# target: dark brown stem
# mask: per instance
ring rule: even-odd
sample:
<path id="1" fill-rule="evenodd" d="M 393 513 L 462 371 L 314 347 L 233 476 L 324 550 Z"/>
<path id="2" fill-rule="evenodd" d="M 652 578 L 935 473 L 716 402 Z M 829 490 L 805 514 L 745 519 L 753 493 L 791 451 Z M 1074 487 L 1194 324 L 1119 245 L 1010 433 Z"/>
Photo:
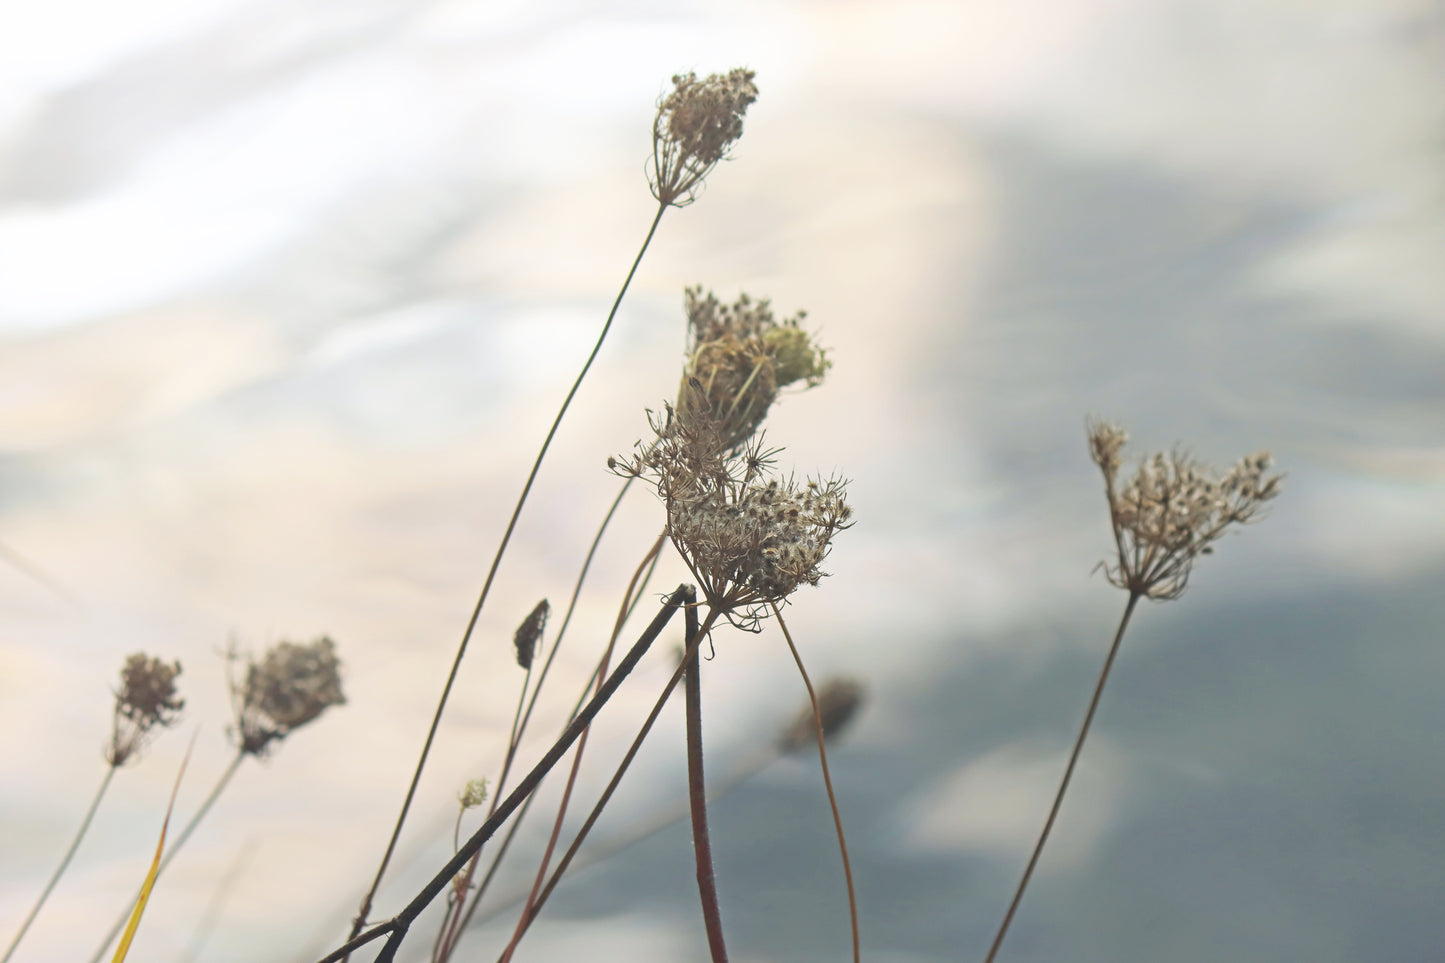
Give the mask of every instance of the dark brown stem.
<path id="1" fill-rule="evenodd" d="M 390 936 L 377 959 L 378 963 L 394 960 L 398 948 L 411 924 L 443 890 L 531 793 L 545 776 L 567 752 L 645 654 L 678 608 L 694 600 L 695 590 L 684 584 L 670 595 L 657 615 L 605 682 L 599 691 L 557 741 L 496 810 L 405 908 L 393 918 L 350 940 L 322 959 L 319 963 L 331 963 L 343 959 L 356 949 L 382 936 Z"/>
<path id="2" fill-rule="evenodd" d="M 688 655 L 684 663 L 684 683 L 689 797 L 697 879 L 709 949 L 713 963 L 726 963 L 727 955 L 725 946 L 707 823 L 707 803 L 703 764 L 703 750 L 701 732 L 701 706 L 698 647 L 701 638 L 696 610 L 690 607 L 685 614 L 689 641 Z"/>
<path id="3" fill-rule="evenodd" d="M 503 954 L 502 961 L 510 961 L 525 927 L 532 901 L 543 885 L 562 826 L 585 752 L 589 733 L 584 731 L 578 743 L 551 832 L 535 878 L 532 894 L 519 920 L 512 940 Z M 605 673 L 617 639 L 628 616 L 638 583 L 651 561 L 658 556 L 665 537 L 659 536 L 634 572 L 626 589 L 613 630 L 600 660 L 596 674 L 599 684 Z"/>
<path id="4" fill-rule="evenodd" d="M 1100 674 L 1061 781 L 1048 815 L 1014 895 L 984 963 L 993 963 L 1004 939 L 1056 819 L 1108 677 L 1130 618 L 1141 596 L 1138 592 L 1131 592 Z"/>
<path id="5" fill-rule="evenodd" d="M 687 653 L 679 664 L 619 765 L 611 780 L 554 871 L 546 886 L 538 896 L 527 919 L 528 926 L 535 920 L 540 910 L 560 881 L 618 786 L 621 780 L 681 678 L 685 667 Z M 716 611 L 710 610 L 696 638 L 688 648 L 688 652 L 695 652 L 700 641 L 710 629 L 717 615 Z"/>
<path id="6" fill-rule="evenodd" d="M 861 949 L 857 903 L 851 866 L 841 817 L 829 770 L 822 717 L 813 685 L 780 611 L 776 603 L 769 603 L 783 633 L 806 687 L 813 712 L 819 753 L 825 785 L 838 838 L 848 896 L 854 962 L 861 963 Z"/>
<path id="7" fill-rule="evenodd" d="M 656 231 L 667 205 L 660 203 L 646 236 L 613 303 L 598 339 L 562 404 L 541 446 L 514 508 L 460 642 L 432 720 L 396 822 L 372 883 L 361 903 L 349 936 L 354 938 L 364 926 L 373 901 L 393 854 L 414 797 L 449 696 L 472 635 L 521 512 L 546 454 L 564 416 L 607 337 L 623 298 Z"/>

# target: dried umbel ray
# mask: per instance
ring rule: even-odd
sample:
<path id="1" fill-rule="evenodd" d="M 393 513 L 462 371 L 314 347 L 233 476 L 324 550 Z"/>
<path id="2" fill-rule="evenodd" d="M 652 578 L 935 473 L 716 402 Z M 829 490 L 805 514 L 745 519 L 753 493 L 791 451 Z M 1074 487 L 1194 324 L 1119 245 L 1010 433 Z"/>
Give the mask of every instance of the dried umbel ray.
<path id="1" fill-rule="evenodd" d="M 1122 451 L 1128 437 L 1118 426 L 1097 422 L 1089 425 L 1090 455 L 1103 472 L 1117 554 L 1115 564 L 1103 566 L 1110 582 L 1134 595 L 1159 600 L 1177 599 L 1185 589 L 1196 557 L 1212 552 L 1212 545 L 1231 525 L 1248 523 L 1259 517 L 1265 504 L 1279 493 L 1282 475 L 1265 476 L 1271 460 L 1267 451 L 1247 456 L 1219 477 L 1180 451 L 1158 452 L 1140 462 L 1132 477 L 1121 481 Z"/>

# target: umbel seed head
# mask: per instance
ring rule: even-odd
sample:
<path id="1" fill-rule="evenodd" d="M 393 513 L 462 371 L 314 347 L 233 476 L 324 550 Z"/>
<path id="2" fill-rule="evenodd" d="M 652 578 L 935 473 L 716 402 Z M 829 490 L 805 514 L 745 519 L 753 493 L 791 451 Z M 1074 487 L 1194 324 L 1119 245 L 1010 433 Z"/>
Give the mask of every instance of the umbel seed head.
<path id="1" fill-rule="evenodd" d="M 105 752 L 106 761 L 113 766 L 121 766 L 136 755 L 150 731 L 157 727 L 166 727 L 176 723 L 185 701 L 177 696 L 175 680 L 182 670 L 179 662 L 168 663 L 141 653 L 135 653 L 127 658 L 121 672 L 121 686 L 116 692 L 111 741 Z"/>
<path id="2" fill-rule="evenodd" d="M 699 81 L 693 72 L 672 77 L 673 90 L 659 100 L 653 131 L 653 156 L 650 174 L 650 187 L 654 196 L 664 205 L 684 206 L 694 199 L 696 189 L 741 135 L 745 111 L 758 97 L 753 71 L 739 68 L 724 74 L 712 74 Z"/>
<path id="3" fill-rule="evenodd" d="M 864 690 L 857 681 L 846 678 L 837 678 L 824 683 L 817 691 L 818 717 L 821 721 L 824 738 L 830 740 L 840 735 L 849 725 L 864 701 Z M 798 752 L 816 744 L 817 721 L 811 704 L 805 706 L 779 739 L 778 748 L 785 753 Z"/>
<path id="4" fill-rule="evenodd" d="M 313 720 L 329 707 L 345 703 L 340 680 L 340 664 L 335 652 L 335 643 L 327 636 L 304 645 L 282 641 L 269 650 L 261 661 L 249 660 L 243 681 L 232 680 L 232 698 L 236 731 L 243 752 L 259 756 L 264 754 L 271 744 Z M 233 650 L 228 656 L 234 663 L 242 657 Z"/>
<path id="5" fill-rule="evenodd" d="M 1121 482 L 1122 452 L 1128 436 L 1117 426 L 1096 421 L 1088 426 L 1090 454 L 1104 476 L 1116 551 L 1116 564 L 1104 566 L 1109 582 L 1137 596 L 1160 600 L 1176 599 L 1184 592 L 1196 557 L 1212 552 L 1212 546 L 1231 525 L 1248 523 L 1261 517 L 1264 505 L 1279 493 L 1282 475 L 1265 476 L 1271 460 L 1267 451 L 1244 457 L 1224 475 L 1217 475 L 1179 450 L 1156 453 L 1140 462 L 1132 478 Z"/>

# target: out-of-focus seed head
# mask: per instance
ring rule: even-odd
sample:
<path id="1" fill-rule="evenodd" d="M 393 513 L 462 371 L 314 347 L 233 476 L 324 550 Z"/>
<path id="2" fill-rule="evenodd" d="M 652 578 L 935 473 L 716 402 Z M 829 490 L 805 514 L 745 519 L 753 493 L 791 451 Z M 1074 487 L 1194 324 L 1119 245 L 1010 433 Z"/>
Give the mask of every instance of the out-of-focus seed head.
<path id="1" fill-rule="evenodd" d="M 534 608 L 514 634 L 514 642 L 518 664 L 524 669 L 530 669 L 550 611 L 550 603 L 544 598 Z"/>
<path id="2" fill-rule="evenodd" d="M 335 643 L 327 636 L 305 645 L 282 641 L 269 650 L 260 662 L 249 660 L 242 681 L 232 680 L 232 699 L 235 718 L 234 729 L 244 753 L 263 756 L 272 743 L 313 720 L 329 707 L 346 703 L 341 687 L 339 660 L 335 653 Z M 233 664 L 242 658 L 234 650 L 229 654 Z"/>
<path id="3" fill-rule="evenodd" d="M 109 765 L 117 767 L 136 757 L 147 736 L 154 728 L 170 726 L 176 722 L 185 702 L 176 695 L 175 680 L 182 670 L 179 662 L 166 663 L 158 658 L 136 653 L 128 657 L 121 671 L 121 686 L 116 692 L 111 740 L 104 753 Z"/>
<path id="4" fill-rule="evenodd" d="M 712 74 L 701 80 L 692 72 L 672 77 L 673 90 L 660 99 L 654 121 L 652 168 L 650 172 L 650 187 L 654 196 L 664 205 L 684 206 L 694 199 L 696 189 L 742 134 L 744 114 L 758 96 L 754 71 L 738 68 L 723 74 Z"/>
<path id="5" fill-rule="evenodd" d="M 1185 591 L 1195 558 L 1212 552 L 1212 546 L 1231 525 L 1248 523 L 1260 517 L 1265 504 L 1279 493 L 1283 475 L 1265 475 L 1271 461 L 1267 451 L 1245 457 L 1221 477 L 1178 450 L 1156 453 L 1141 462 L 1132 478 L 1120 485 L 1122 450 L 1128 436 L 1116 426 L 1096 421 L 1088 426 L 1090 454 L 1104 476 L 1116 549 L 1116 563 L 1104 566 L 1109 582 L 1137 596 L 1160 600 L 1176 599 Z"/>
<path id="6" fill-rule="evenodd" d="M 825 739 L 835 739 L 848 727 L 864 700 L 864 689 L 853 679 L 839 678 L 824 683 L 817 692 L 818 714 Z M 799 752 L 816 745 L 817 720 L 809 702 L 778 739 L 779 750 L 785 753 Z"/>
<path id="7" fill-rule="evenodd" d="M 776 319 L 768 300 L 754 300 L 744 293 L 731 305 L 721 303 L 715 295 L 699 286 L 685 290 L 685 308 L 689 324 L 689 356 L 685 366 L 675 411 L 687 419 L 701 406 L 707 418 L 717 422 L 727 449 L 739 448 L 758 430 L 782 388 L 801 382 L 808 388 L 820 384 L 831 363 L 801 325 L 805 312 L 783 320 Z"/>

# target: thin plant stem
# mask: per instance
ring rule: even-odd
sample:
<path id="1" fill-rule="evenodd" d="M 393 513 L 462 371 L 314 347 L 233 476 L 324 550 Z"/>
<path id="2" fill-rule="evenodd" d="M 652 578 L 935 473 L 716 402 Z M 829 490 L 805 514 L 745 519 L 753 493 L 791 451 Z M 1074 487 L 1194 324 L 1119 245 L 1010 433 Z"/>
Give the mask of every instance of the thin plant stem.
<path id="1" fill-rule="evenodd" d="M 445 683 L 396 822 L 372 883 L 361 903 L 350 934 L 353 939 L 365 925 L 373 900 L 388 867 L 413 800 L 450 694 L 472 635 L 521 512 L 547 452 L 564 416 L 607 337 L 623 298 L 656 231 L 667 205 L 660 203 L 640 248 L 613 303 L 603 327 L 593 348 L 562 404 L 541 446 L 514 508 L 462 637 Z"/>
<path id="2" fill-rule="evenodd" d="M 709 950 L 713 963 L 726 963 L 727 959 L 707 822 L 707 808 L 701 728 L 700 662 L 696 646 L 690 646 L 684 665 L 684 685 L 689 798 L 697 880 Z M 700 639 L 696 609 L 688 609 L 686 615 L 689 640 Z"/>
<path id="3" fill-rule="evenodd" d="M 589 733 L 584 731 L 577 743 L 577 747 L 550 835 L 535 878 L 533 892 L 539 891 L 545 880 L 548 867 L 558 839 L 585 752 Z M 600 684 L 604 676 L 617 639 L 627 618 L 638 584 L 650 562 L 660 553 L 665 537 L 660 535 L 633 573 L 625 592 L 614 627 L 604 651 L 596 674 Z M 503 963 L 510 960 L 520 939 L 528 915 L 525 909 L 519 920 L 513 939 L 502 956 Z"/>
<path id="4" fill-rule="evenodd" d="M 776 602 L 769 602 L 805 684 L 813 711 L 822 772 L 837 833 L 847 888 L 854 962 L 861 963 L 861 948 L 856 894 L 844 830 L 829 770 L 822 719 L 813 685 Z"/>
<path id="5" fill-rule="evenodd" d="M 1087 710 L 1048 815 L 1017 888 L 986 958 L 986 963 L 992 963 L 1000 948 L 1036 866 L 1059 811 L 1093 718 L 1131 616 L 1141 596 L 1140 592 L 1131 592 L 1104 663 Z"/>
<path id="6" fill-rule="evenodd" d="M 623 834 L 605 839 L 597 849 L 589 849 L 586 854 L 570 861 L 570 870 L 575 873 L 617 855 L 633 845 L 689 817 L 690 813 L 689 801 L 684 799 L 681 803 L 644 822 L 635 824 Z M 774 748 L 764 748 L 734 767 L 720 780 L 713 780 L 708 792 L 708 804 L 712 805 L 777 760 L 781 754 Z M 475 919 L 477 923 L 485 922 L 525 900 L 530 892 L 530 886 L 508 890 Z"/>
<path id="7" fill-rule="evenodd" d="M 651 729 L 667 703 L 683 674 L 688 653 L 694 653 L 718 616 L 718 611 L 710 609 L 699 631 L 687 647 L 687 652 L 669 680 L 601 796 L 557 866 L 547 884 L 526 914 L 526 927 L 530 926 L 566 872 L 587 836 L 611 798 Z"/>
<path id="8" fill-rule="evenodd" d="M 683 584 L 668 597 L 655 617 L 593 698 L 561 736 L 497 809 L 407 905 L 393 918 L 354 937 L 323 958 L 319 963 L 335 963 L 362 946 L 384 936 L 388 938 L 376 963 L 391 963 L 411 925 L 439 894 L 450 885 L 455 877 L 531 793 L 581 735 L 639 662 L 678 609 L 694 600 L 695 589 Z"/>
<path id="9" fill-rule="evenodd" d="M 0 963 L 8 963 L 20 943 L 70 863 L 86 833 L 116 771 L 119 766 L 109 765 L 97 791 L 94 796 L 72 841 L 20 928 L 8 947 Z"/>
<path id="10" fill-rule="evenodd" d="M 245 844 L 232 863 L 226 874 L 217 887 L 192 938 L 183 961 L 187 963 L 201 959 L 201 953 L 207 940 L 213 931 L 236 885 L 256 851 L 257 845 L 255 839 L 249 839 Z"/>
<path id="11" fill-rule="evenodd" d="M 514 820 L 509 825 L 508 830 L 494 856 L 487 872 L 473 895 L 450 946 L 449 952 L 454 951 L 456 943 L 471 921 L 481 901 L 493 880 L 507 851 L 526 817 L 536 797 L 532 795 L 523 805 Z M 627 612 L 629 620 L 643 596 L 646 587 L 650 582 L 661 557 L 659 553 L 653 557 Z M 569 724 L 587 700 L 587 695 L 597 677 L 597 670 L 584 685 L 568 717 Z M 529 887 L 519 895 L 516 901 L 526 898 L 531 892 Z M 627 489 L 625 484 L 618 497 L 618 502 Z M 574 591 L 573 604 L 577 597 Z"/>
<path id="12" fill-rule="evenodd" d="M 526 699 L 533 666 L 528 667 L 518 699 L 502 770 L 494 790 L 488 814 L 492 812 L 505 789 L 510 770 L 533 709 L 570 623 L 583 585 L 602 538 L 634 478 L 626 478 L 598 529 L 581 566 L 563 619 L 548 656 L 539 675 L 529 703 Z M 459 935 L 474 911 L 476 905 L 531 806 L 530 796 L 510 826 L 475 897 L 465 906 L 465 894 L 469 892 L 479 856 L 467 866 L 462 890 L 463 897 L 444 915 L 436 951 L 432 959 L 442 963 L 448 959 Z M 579 697 L 573 711 L 573 716 L 585 701 L 592 684 L 590 680 Z M 521 714 L 525 703 L 527 713 Z"/>
<path id="13" fill-rule="evenodd" d="M 209 811 L 224 790 L 247 755 L 246 751 L 240 751 L 232 760 L 195 813 L 167 850 L 157 870 L 157 881 Z M 109 947 L 123 929 L 131 914 L 131 909 L 127 908 L 117 919 L 103 942 L 91 958 L 90 963 L 100 963 Z M 132 908 L 139 899 L 139 891 L 127 906 Z"/>

